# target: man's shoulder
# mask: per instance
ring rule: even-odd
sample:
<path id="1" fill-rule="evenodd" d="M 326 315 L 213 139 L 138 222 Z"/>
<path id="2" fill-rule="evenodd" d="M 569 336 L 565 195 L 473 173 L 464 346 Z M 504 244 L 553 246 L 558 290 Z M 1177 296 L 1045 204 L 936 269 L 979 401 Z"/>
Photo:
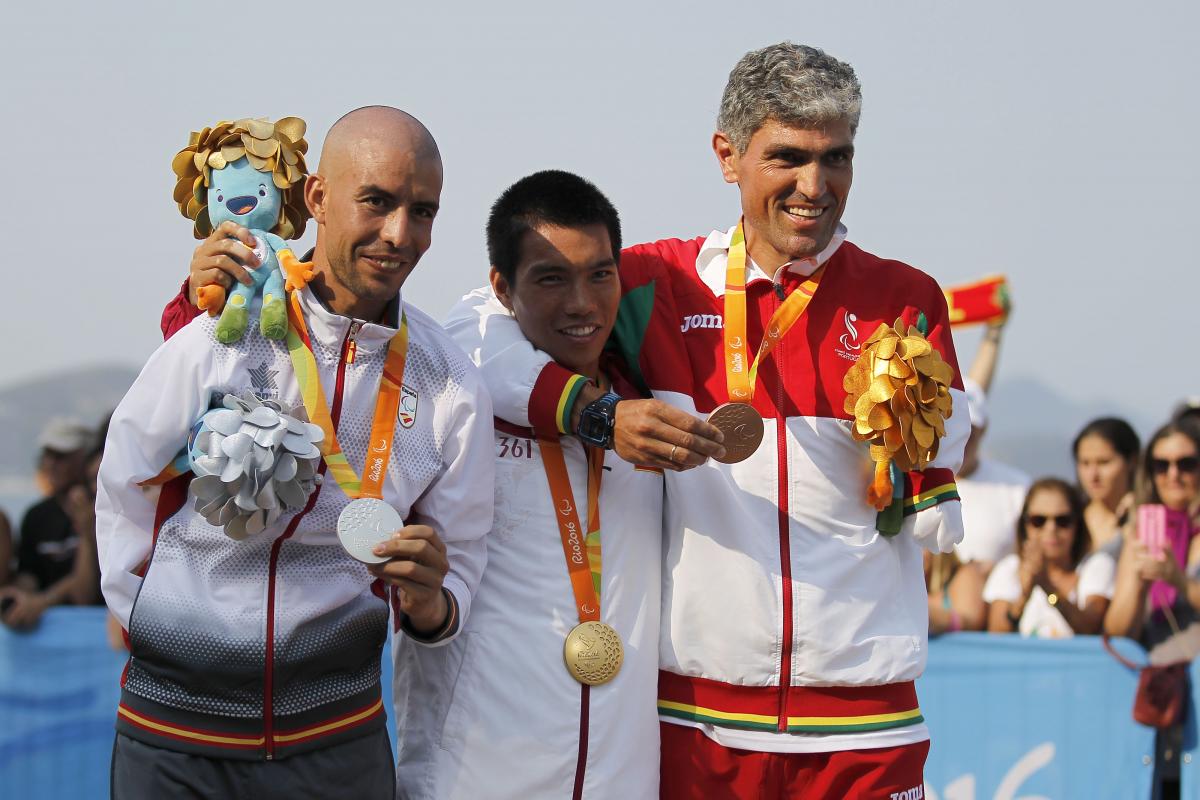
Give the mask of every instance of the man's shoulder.
<path id="1" fill-rule="evenodd" d="M 47 497 L 28 507 L 23 516 L 23 522 L 30 524 L 44 525 L 48 520 L 63 519 L 68 519 L 66 513 L 53 497 Z"/>
<path id="2" fill-rule="evenodd" d="M 870 252 L 847 240 L 838 249 L 833 258 L 839 260 L 845 268 L 859 278 L 912 289 L 922 289 L 941 293 L 941 288 L 935 279 L 927 273 L 920 269 L 900 260 L 883 258 Z"/>
<path id="3" fill-rule="evenodd" d="M 651 278 L 656 274 L 664 274 L 676 270 L 684 270 L 694 274 L 697 259 L 708 237 L 701 236 L 691 239 L 668 238 L 630 246 L 622 250 L 621 268 L 631 267 L 646 272 Z"/>

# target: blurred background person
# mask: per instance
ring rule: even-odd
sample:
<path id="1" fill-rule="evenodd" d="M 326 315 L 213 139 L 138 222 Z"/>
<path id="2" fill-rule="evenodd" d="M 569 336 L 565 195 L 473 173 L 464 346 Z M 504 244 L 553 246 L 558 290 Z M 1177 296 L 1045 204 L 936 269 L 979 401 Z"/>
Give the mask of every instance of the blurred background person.
<path id="1" fill-rule="evenodd" d="M 13 574 L 12 566 L 14 546 L 11 523 L 6 514 L 0 509 L 0 587 L 4 587 L 12 580 Z"/>
<path id="2" fill-rule="evenodd" d="M 1083 516 L 1084 504 L 1078 492 L 1067 482 L 1057 478 L 1042 478 L 1032 484 L 1025 499 L 1016 531 L 1017 551 L 998 562 L 986 582 L 983 597 L 988 604 L 988 631 L 997 633 L 1020 632 L 1024 637 L 1059 638 L 1080 634 L 1097 634 L 1100 630 L 1112 596 L 1116 565 L 1111 555 L 1104 552 L 1089 553 L 1090 538 Z"/>
<path id="3" fill-rule="evenodd" d="M 26 629 L 35 626 L 47 608 L 64 603 L 87 604 L 98 600 L 98 563 L 95 549 L 94 518 L 94 493 L 88 500 L 84 469 L 94 445 L 93 433 L 76 419 L 57 418 L 50 421 L 39 436 L 38 483 L 44 487 L 47 497 L 30 508 L 22 519 L 17 550 L 16 576 L 11 585 L 0 589 L 0 622 L 17 629 Z"/>
<path id="4" fill-rule="evenodd" d="M 1200 498 L 1200 429 L 1187 413 L 1176 415 L 1176 419 L 1156 431 L 1148 442 L 1140 462 L 1135 488 L 1137 505 L 1159 505 L 1188 515 L 1186 538 L 1153 552 L 1143 543 L 1136 521 L 1125 527 L 1114 596 L 1103 624 L 1107 634 L 1135 639 L 1149 651 L 1149 663 L 1163 664 L 1192 659 L 1196 655 L 1200 601 L 1200 550 L 1196 533 L 1195 515 Z M 1156 737 L 1155 782 L 1162 787 L 1163 797 L 1179 797 L 1180 755 L 1183 743 L 1183 724 L 1160 730 Z"/>
<path id="5" fill-rule="evenodd" d="M 965 448 L 963 463 L 957 475 L 957 485 L 962 504 L 964 538 L 955 550 L 961 562 L 975 562 L 985 577 L 996 562 L 1014 551 L 1014 532 L 1030 480 L 1024 472 L 994 459 L 982 457 L 980 449 L 988 424 L 987 394 L 990 390 L 998 359 L 1002 336 L 1008 317 L 989 323 L 964 383 L 972 431 Z"/>
<path id="6" fill-rule="evenodd" d="M 986 607 L 982 598 L 984 582 L 983 575 L 975 564 L 962 564 L 953 552 L 933 554 L 924 550 L 924 569 L 928 596 L 929 618 L 929 632 L 931 636 L 949 632 L 983 630 L 986 620 Z"/>
<path id="7" fill-rule="evenodd" d="M 1149 650 L 1168 640 L 1177 628 L 1181 629 L 1200 618 L 1200 582 L 1196 578 L 1200 568 L 1200 538 L 1196 537 L 1195 515 L 1200 498 L 1200 428 L 1186 420 L 1167 424 L 1154 433 L 1146 446 L 1137 477 L 1137 504 L 1158 504 L 1190 515 L 1189 540 L 1179 549 L 1165 546 L 1160 553 L 1151 553 L 1140 539 L 1135 525 L 1127 526 L 1124 546 L 1121 552 L 1113 601 L 1105 619 L 1105 631 L 1111 635 L 1132 637 Z M 1156 581 L 1161 582 L 1168 591 L 1158 595 L 1172 601 L 1155 604 L 1146 602 Z"/>
<path id="8" fill-rule="evenodd" d="M 1190 396 L 1181 401 L 1174 410 L 1171 418 L 1173 422 L 1177 422 L 1186 421 L 1194 427 L 1200 427 L 1200 396 Z"/>
<path id="9" fill-rule="evenodd" d="M 1134 506 L 1133 486 L 1140 450 L 1140 441 L 1135 431 L 1126 421 L 1112 416 L 1092 420 L 1079 432 L 1073 443 L 1073 453 L 1079 486 L 1085 497 L 1084 519 L 1092 539 L 1093 549 L 1106 551 L 1115 558 L 1119 556 L 1122 544 L 1121 529 L 1128 521 Z"/>

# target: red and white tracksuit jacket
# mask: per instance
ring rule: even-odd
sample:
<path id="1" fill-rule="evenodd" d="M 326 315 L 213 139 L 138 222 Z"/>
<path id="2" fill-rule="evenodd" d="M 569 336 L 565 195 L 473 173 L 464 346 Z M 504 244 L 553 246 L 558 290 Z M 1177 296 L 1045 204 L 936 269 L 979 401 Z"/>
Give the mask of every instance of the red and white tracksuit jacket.
<path id="1" fill-rule="evenodd" d="M 770 276 L 751 263 L 747 280 L 748 335 L 753 350 L 780 301 L 821 263 L 827 265 L 818 290 L 805 313 L 760 368 L 753 404 L 765 419 L 766 438 L 752 458 L 733 466 L 714 462 L 667 477 L 658 707 L 662 721 L 694 726 L 725 746 L 761 751 L 816 752 L 903 745 L 928 739 L 912 685 L 925 666 L 928 622 L 921 549 L 949 551 L 962 537 L 961 511 L 953 479 L 970 429 L 961 382 L 955 377 L 952 394 L 956 412 L 948 421 L 938 457 L 926 470 L 906 475 L 905 523 L 899 535 L 887 538 L 876 530 L 876 511 L 864 500 L 872 472 L 866 445 L 851 438 L 842 379 L 879 323 L 927 318 L 929 341 L 958 373 L 944 295 L 934 280 L 904 263 L 877 258 L 844 240 L 844 229 L 813 262 Z M 635 375 L 655 397 L 701 417 L 728 400 L 723 352 L 723 297 L 730 230 L 687 241 L 666 240 L 625 249 L 620 266 L 624 297 L 613 339 Z M 533 349 L 501 306 L 483 290 L 465 297 L 446 325 L 459 342 L 486 323 L 489 334 L 473 358 L 482 368 L 498 415 L 541 427 L 564 426 L 581 380 Z"/>

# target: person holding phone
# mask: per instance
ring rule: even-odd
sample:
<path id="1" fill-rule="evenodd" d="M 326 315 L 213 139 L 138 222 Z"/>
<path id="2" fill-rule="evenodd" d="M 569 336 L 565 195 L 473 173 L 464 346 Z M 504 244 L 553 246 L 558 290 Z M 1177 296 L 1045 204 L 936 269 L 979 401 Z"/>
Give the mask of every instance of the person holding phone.
<path id="1" fill-rule="evenodd" d="M 1136 523 L 1125 527 L 1113 599 L 1103 623 L 1106 634 L 1134 638 L 1149 651 L 1150 663 L 1171 663 L 1193 656 L 1193 628 L 1200 623 L 1200 537 L 1196 536 L 1195 516 L 1200 499 L 1200 429 L 1192 419 L 1177 419 L 1157 430 L 1148 442 L 1140 463 L 1135 494 L 1138 504 Z M 1158 731 L 1156 738 L 1155 782 L 1162 786 L 1166 797 L 1174 787 L 1177 796 L 1180 773 L 1178 754 L 1182 749 L 1182 724 Z M 1160 536 L 1151 531 L 1148 524 L 1156 516 L 1164 523 L 1170 513 L 1185 515 L 1182 534 L 1164 535 L 1171 526 L 1163 524 Z"/>
<path id="2" fill-rule="evenodd" d="M 1147 446 L 1140 465 L 1137 486 L 1138 506 L 1159 505 L 1167 511 L 1186 515 L 1185 541 L 1162 547 L 1164 542 L 1145 541 L 1137 525 L 1127 526 L 1124 545 L 1119 560 L 1113 601 L 1105 617 L 1105 631 L 1111 635 L 1132 637 L 1149 649 L 1171 637 L 1176 628 L 1182 629 L 1199 616 L 1200 604 L 1200 537 L 1196 537 L 1195 515 L 1200 497 L 1200 429 L 1187 419 L 1167 424 L 1154 433 Z M 1169 595 L 1171 602 L 1152 602 Z M 1156 590 L 1160 585 L 1172 591 L 1166 592 Z M 1168 617 L 1166 609 L 1170 610 L 1174 620 Z"/>
<path id="3" fill-rule="evenodd" d="M 982 597 L 989 605 L 987 630 L 996 633 L 1019 631 L 1024 636 L 1043 638 L 1060 638 L 1099 632 L 1112 594 L 1115 564 L 1111 555 L 1101 552 L 1089 554 L 1091 540 L 1083 515 L 1083 502 L 1078 491 L 1059 478 L 1042 478 L 1033 483 L 1026 497 L 1017 527 L 1017 552 L 1000 560 L 989 575 Z"/>

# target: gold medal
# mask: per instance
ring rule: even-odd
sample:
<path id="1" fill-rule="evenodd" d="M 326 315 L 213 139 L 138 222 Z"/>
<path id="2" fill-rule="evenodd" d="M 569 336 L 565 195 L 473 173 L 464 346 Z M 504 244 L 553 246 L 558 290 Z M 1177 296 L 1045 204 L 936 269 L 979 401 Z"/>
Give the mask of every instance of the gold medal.
<path id="1" fill-rule="evenodd" d="M 619 671 L 623 661 L 623 647 L 619 634 L 610 626 L 600 621 L 586 621 L 576 626 L 568 635 L 564 644 L 564 661 L 572 677 L 581 683 L 591 686 L 602 685 L 611 680 Z"/>
<path id="2" fill-rule="evenodd" d="M 719 406 L 708 415 L 707 422 L 722 431 L 724 439 L 725 456 L 717 461 L 728 464 L 738 463 L 750 457 L 758 448 L 764 436 L 764 425 L 761 415 L 749 403 L 729 402 Z"/>

